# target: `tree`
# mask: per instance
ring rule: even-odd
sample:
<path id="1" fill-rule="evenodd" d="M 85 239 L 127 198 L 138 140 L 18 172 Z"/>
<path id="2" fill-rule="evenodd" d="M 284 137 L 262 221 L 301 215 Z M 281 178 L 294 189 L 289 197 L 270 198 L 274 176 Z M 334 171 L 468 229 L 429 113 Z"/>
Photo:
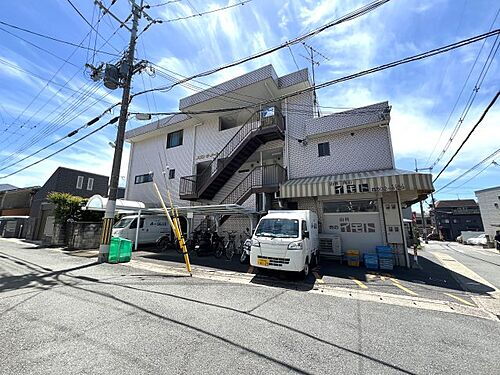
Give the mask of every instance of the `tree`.
<path id="1" fill-rule="evenodd" d="M 55 223 L 62 224 L 66 223 L 69 219 L 78 220 L 81 218 L 82 213 L 81 208 L 85 203 L 86 199 L 78 196 L 74 196 L 68 193 L 54 192 L 50 192 L 47 197 L 50 202 L 55 204 Z"/>

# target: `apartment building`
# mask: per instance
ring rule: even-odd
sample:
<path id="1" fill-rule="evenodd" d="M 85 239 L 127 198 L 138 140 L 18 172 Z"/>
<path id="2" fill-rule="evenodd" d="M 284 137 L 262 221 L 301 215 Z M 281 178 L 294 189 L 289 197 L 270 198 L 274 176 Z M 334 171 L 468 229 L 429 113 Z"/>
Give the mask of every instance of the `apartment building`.
<path id="1" fill-rule="evenodd" d="M 443 239 L 446 241 L 455 241 L 462 231 L 477 231 L 482 232 L 484 229 L 478 204 L 472 199 L 463 199 L 461 200 L 440 200 L 436 202 L 433 214 L 436 221 L 438 231 Z"/>
<path id="2" fill-rule="evenodd" d="M 475 191 L 480 211 L 480 213 L 485 232 L 489 237 L 491 242 L 495 238 L 496 232 L 500 230 L 500 186 L 495 186 L 497 187 L 492 187 Z"/>
<path id="3" fill-rule="evenodd" d="M 176 204 L 189 213 L 189 207 L 205 205 L 219 205 L 244 208 L 246 213 L 252 212 L 255 218 L 270 209 L 312 209 L 318 214 L 321 224 L 320 233 L 340 235 L 343 248 L 371 252 L 376 246 L 390 243 L 398 251 L 400 264 L 407 264 L 401 209 L 427 196 L 433 189 L 430 175 L 396 169 L 390 134 L 390 106 L 386 101 L 322 117 L 315 116 L 312 91 L 307 69 L 301 70 L 279 77 L 272 66 L 268 65 L 231 80 L 179 100 L 179 110 L 187 114 L 177 114 L 128 131 L 125 137 L 131 145 L 131 150 L 125 199 L 144 202 L 147 207 L 158 207 L 159 203 L 152 186 L 153 179 L 165 195 L 167 186 Z M 221 230 L 230 229 L 242 230 L 249 225 L 245 216 L 229 215 L 225 211 L 214 218 Z M 197 209 L 193 208 L 194 219 L 191 228 L 203 224 L 203 215 L 197 215 Z"/>

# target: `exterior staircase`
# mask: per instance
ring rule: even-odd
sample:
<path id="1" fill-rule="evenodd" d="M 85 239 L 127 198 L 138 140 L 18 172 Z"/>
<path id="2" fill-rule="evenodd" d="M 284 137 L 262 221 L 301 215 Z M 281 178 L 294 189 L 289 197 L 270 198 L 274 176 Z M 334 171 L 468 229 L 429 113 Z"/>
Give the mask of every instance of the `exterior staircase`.
<path id="1" fill-rule="evenodd" d="M 253 193 L 271 193 L 279 191 L 279 184 L 286 181 L 286 169 L 277 164 L 260 166 L 254 168 L 219 204 L 241 204 L 247 200 Z"/>
<path id="2" fill-rule="evenodd" d="M 250 118 L 236 133 L 205 169 L 195 175 L 181 177 L 179 193 L 181 199 L 187 200 L 212 199 L 220 189 L 241 166 L 257 149 L 261 145 L 267 142 L 278 139 L 284 139 L 284 123 L 282 114 L 277 106 L 272 106 L 265 109 L 255 112 Z"/>

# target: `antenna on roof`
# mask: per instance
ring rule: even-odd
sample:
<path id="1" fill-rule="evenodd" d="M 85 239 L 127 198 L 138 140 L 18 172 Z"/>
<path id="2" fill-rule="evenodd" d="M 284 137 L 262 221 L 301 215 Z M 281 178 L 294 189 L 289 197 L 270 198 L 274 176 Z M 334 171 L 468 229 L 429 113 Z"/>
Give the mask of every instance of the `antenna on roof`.
<path id="1" fill-rule="evenodd" d="M 312 78 L 313 88 L 315 85 L 315 65 L 319 66 L 320 62 L 315 60 L 315 53 L 320 56 L 325 60 L 329 61 L 330 59 L 326 56 L 311 46 L 302 41 L 303 46 L 310 55 L 309 57 L 299 55 L 311 62 Z M 315 88 L 313 91 L 313 99 L 314 111 L 317 112 L 318 117 L 321 116 Z"/>

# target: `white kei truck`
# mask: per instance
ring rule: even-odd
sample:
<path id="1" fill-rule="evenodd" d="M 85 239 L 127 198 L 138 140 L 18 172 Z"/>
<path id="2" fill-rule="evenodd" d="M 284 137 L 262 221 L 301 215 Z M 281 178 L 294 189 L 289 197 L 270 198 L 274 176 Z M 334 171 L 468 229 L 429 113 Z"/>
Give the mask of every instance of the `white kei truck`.
<path id="1" fill-rule="evenodd" d="M 270 210 L 267 215 L 261 218 L 252 237 L 252 244 L 250 254 L 250 264 L 255 267 L 284 271 L 299 272 L 306 278 L 309 274 L 311 266 L 317 265 L 320 259 L 318 229 L 318 219 L 317 214 L 309 210 Z"/>
<path id="2" fill-rule="evenodd" d="M 138 229 L 137 227 L 138 215 L 123 216 L 113 227 L 112 232 L 112 236 L 125 238 L 130 240 L 135 243 L 136 235 L 136 231 L 139 230 L 138 239 L 138 245 L 154 243 L 161 237 L 167 234 L 170 234 L 170 226 L 166 216 L 152 215 L 147 215 L 141 216 Z"/>

